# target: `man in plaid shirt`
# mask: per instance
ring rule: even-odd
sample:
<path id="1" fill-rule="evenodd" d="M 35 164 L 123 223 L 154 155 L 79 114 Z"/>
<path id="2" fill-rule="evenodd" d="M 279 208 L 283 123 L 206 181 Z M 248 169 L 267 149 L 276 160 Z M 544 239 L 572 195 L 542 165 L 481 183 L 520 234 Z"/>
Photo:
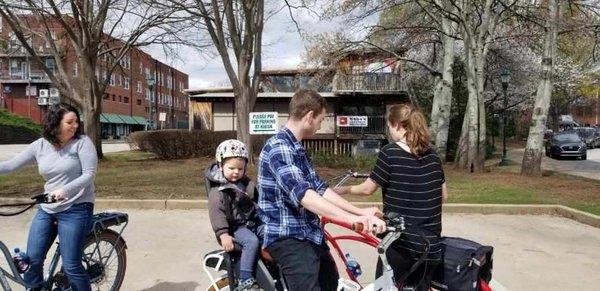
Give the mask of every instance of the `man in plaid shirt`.
<path id="1" fill-rule="evenodd" d="M 260 218 L 265 224 L 265 232 L 263 245 L 276 261 L 283 272 L 290 291 L 329 290 L 336 290 L 339 276 L 333 259 L 325 242 L 324 235 L 319 222 L 319 216 L 326 216 L 350 223 L 361 222 L 365 227 L 365 232 L 382 233 L 385 229 L 385 223 L 374 216 L 381 213 L 377 208 L 360 209 L 354 206 L 330 189 L 326 183 L 317 175 L 301 141 L 313 135 L 319 130 L 326 113 L 326 100 L 316 92 L 309 90 L 299 90 L 292 98 L 289 107 L 290 118 L 282 130 L 267 141 L 260 155 L 258 173 Z"/>

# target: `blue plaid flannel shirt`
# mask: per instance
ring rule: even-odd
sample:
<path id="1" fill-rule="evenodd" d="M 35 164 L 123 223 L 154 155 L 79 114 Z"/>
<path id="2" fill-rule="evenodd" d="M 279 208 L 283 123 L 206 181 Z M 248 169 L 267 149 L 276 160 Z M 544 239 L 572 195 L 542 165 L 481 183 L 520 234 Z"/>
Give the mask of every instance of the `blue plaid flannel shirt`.
<path id="1" fill-rule="evenodd" d="M 307 190 L 311 189 L 323 195 L 328 186 L 316 173 L 303 145 L 298 141 L 290 130 L 285 127 L 267 141 L 260 155 L 258 169 L 259 201 L 259 217 L 265 224 L 265 230 L 263 246 L 267 247 L 277 240 L 284 237 L 310 241 L 319 245 L 323 242 L 323 232 L 320 225 L 319 216 L 305 209 L 300 203 Z"/>

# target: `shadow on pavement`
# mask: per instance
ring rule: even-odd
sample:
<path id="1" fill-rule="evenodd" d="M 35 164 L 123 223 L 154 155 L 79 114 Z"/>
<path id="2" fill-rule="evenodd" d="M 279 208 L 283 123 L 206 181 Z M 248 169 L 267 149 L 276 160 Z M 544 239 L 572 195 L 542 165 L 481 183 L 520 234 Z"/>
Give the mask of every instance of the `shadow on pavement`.
<path id="1" fill-rule="evenodd" d="M 161 282 L 154 286 L 149 288 L 140 290 L 141 291 L 163 291 L 167 290 L 172 291 L 170 290 L 177 291 L 191 291 L 195 290 L 197 286 L 199 286 L 200 285 L 196 282 L 189 281 L 187 282 Z"/>

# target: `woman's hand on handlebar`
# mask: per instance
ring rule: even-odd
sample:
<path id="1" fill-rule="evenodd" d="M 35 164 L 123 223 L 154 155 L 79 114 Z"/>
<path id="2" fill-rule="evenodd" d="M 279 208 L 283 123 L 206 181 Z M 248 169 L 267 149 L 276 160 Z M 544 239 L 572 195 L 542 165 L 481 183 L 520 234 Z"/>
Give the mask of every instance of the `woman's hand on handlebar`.
<path id="1" fill-rule="evenodd" d="M 61 188 L 62 189 L 58 189 L 51 192 L 50 195 L 54 200 L 59 201 L 65 200 L 69 197 L 66 196 L 66 192 Z"/>

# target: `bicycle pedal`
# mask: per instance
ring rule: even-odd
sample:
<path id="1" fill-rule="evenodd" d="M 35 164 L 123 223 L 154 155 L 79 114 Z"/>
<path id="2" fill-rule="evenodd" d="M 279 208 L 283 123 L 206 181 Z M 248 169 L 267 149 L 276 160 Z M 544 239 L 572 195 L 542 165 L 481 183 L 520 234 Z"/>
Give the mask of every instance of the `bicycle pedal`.
<path id="1" fill-rule="evenodd" d="M 54 276 L 54 280 L 58 288 L 55 288 L 54 291 L 70 291 L 71 289 L 70 283 L 68 277 L 63 272 L 59 272 Z"/>
<path id="2" fill-rule="evenodd" d="M 92 283 L 98 283 L 104 279 L 104 269 L 102 265 L 97 263 L 98 264 L 92 264 L 87 270 L 89 276 Z"/>

